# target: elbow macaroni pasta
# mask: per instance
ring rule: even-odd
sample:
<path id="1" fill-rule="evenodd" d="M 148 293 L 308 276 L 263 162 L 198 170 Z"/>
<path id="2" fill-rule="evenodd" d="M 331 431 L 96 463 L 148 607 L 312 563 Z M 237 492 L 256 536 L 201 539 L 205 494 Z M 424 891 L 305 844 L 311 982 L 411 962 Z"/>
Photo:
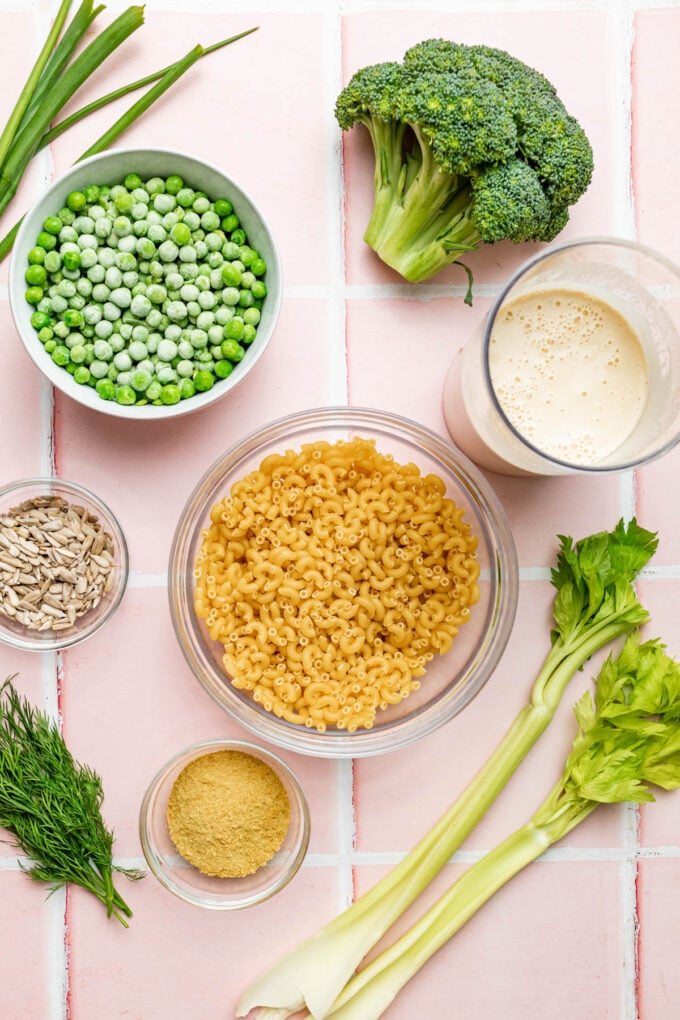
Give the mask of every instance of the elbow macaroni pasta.
<path id="1" fill-rule="evenodd" d="M 195 565 L 195 611 L 206 623 L 210 636 L 224 646 L 223 665 L 234 687 L 248 692 L 259 705 L 282 719 L 323 732 L 330 726 L 350 732 L 373 726 L 377 712 L 401 701 L 414 691 L 434 654 L 445 654 L 479 598 L 477 544 L 461 509 L 445 495 L 445 483 L 435 475 L 422 475 L 414 464 L 400 465 L 376 450 L 374 441 L 355 437 L 349 442 L 317 442 L 265 458 L 258 469 L 234 484 L 229 495 L 213 507 Z"/>

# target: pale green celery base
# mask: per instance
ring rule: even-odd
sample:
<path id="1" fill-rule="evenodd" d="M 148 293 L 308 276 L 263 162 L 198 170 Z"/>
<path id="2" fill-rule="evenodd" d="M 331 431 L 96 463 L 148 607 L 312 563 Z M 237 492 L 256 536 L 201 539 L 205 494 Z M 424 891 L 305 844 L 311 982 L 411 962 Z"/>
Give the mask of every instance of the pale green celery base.
<path id="1" fill-rule="evenodd" d="M 468 869 L 405 935 L 351 979 L 338 997 L 327 1020 L 377 1020 L 403 987 L 442 946 L 507 882 L 588 816 L 598 805 L 594 802 L 577 803 L 552 815 L 551 810 L 563 788 L 561 780 L 530 822 L 514 833 L 478 862 Z"/>
<path id="2" fill-rule="evenodd" d="M 641 621 L 629 622 L 623 613 L 623 619 L 606 620 L 590 633 L 576 635 L 576 649 L 555 644 L 551 649 L 535 682 L 530 703 L 517 716 L 503 740 L 465 790 L 431 830 L 401 862 L 372 889 L 326 926 L 277 963 L 245 992 L 238 1006 L 237 1015 L 244 1016 L 254 1006 L 285 1007 L 292 1011 L 306 1007 L 316 1020 L 326 1017 L 335 1000 L 366 954 L 438 873 L 486 813 L 528 752 L 547 727 L 570 679 L 592 654 L 608 642 L 629 632 Z"/>

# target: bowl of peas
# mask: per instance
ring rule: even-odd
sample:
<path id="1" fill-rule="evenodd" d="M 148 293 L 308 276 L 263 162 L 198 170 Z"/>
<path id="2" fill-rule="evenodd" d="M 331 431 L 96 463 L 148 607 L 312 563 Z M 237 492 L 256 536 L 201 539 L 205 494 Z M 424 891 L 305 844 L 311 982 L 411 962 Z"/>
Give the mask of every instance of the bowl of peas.
<path id="1" fill-rule="evenodd" d="M 281 302 L 281 269 L 276 244 L 262 214 L 244 190 L 217 167 L 179 151 L 160 149 L 117 149 L 83 160 L 54 182 L 26 214 L 14 244 L 9 277 L 10 304 L 16 328 L 29 355 L 54 386 L 82 404 L 109 415 L 140 420 L 172 417 L 198 410 L 230 392 L 257 363 L 272 336 Z"/>

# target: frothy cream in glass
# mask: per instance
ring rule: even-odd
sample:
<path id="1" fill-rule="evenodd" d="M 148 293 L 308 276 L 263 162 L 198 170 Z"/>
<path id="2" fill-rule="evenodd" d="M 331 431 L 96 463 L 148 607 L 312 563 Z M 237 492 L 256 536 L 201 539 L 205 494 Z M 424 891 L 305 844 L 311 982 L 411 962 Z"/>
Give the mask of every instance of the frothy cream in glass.
<path id="1" fill-rule="evenodd" d="M 495 394 L 509 422 L 532 445 L 552 457 L 578 466 L 596 465 L 622 445 L 635 428 L 644 410 L 649 386 L 649 374 L 643 346 L 632 324 L 614 307 L 594 294 L 566 287 L 544 288 L 522 292 L 502 307 L 492 327 L 489 349 L 489 369 Z"/>

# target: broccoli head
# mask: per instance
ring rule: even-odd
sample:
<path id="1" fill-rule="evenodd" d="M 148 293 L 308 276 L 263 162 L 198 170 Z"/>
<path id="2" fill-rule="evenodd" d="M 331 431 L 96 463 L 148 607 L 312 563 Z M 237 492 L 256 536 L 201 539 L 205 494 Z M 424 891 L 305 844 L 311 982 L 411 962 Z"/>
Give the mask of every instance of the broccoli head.
<path id="1" fill-rule="evenodd" d="M 566 224 L 570 208 L 589 186 L 593 168 L 592 148 L 580 125 L 566 110 L 549 80 L 506 52 L 481 45 L 465 45 L 432 38 L 409 49 L 402 61 L 376 64 L 357 71 L 336 101 L 335 115 L 343 131 L 361 122 L 369 129 L 375 152 L 375 200 L 365 239 L 382 260 L 411 282 L 425 280 L 482 243 L 552 240 Z"/>

